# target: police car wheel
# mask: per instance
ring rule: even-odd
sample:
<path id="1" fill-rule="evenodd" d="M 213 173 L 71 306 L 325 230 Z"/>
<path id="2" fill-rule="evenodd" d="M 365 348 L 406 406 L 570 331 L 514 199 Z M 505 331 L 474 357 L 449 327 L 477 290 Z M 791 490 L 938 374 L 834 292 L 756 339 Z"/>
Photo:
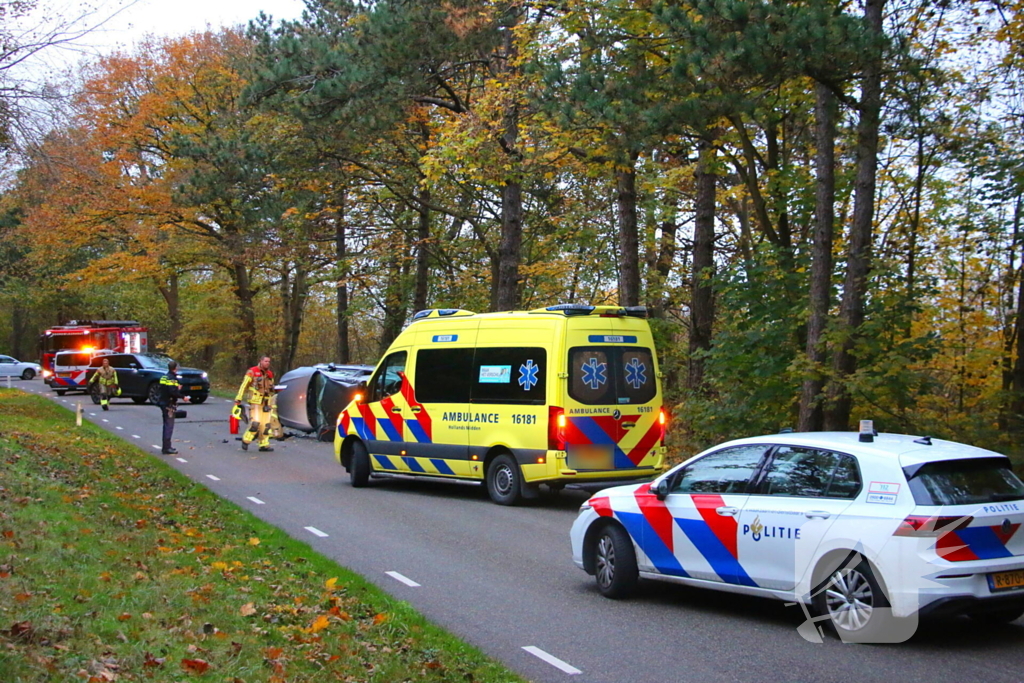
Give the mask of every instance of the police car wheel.
<path id="1" fill-rule="evenodd" d="M 160 391 L 158 382 L 154 382 L 149 385 L 147 393 L 148 400 L 154 405 L 158 405 L 160 398 Z"/>
<path id="2" fill-rule="evenodd" d="M 518 501 L 520 492 L 520 471 L 514 459 L 509 454 L 502 454 L 492 461 L 486 472 L 486 481 L 488 493 L 492 501 L 500 505 L 513 505 Z"/>
<path id="3" fill-rule="evenodd" d="M 598 588 L 602 595 L 609 598 L 619 598 L 627 596 L 634 590 L 638 582 L 637 562 L 633 545 L 627 533 L 618 524 L 608 524 L 598 534 L 594 542 L 594 560 L 595 576 Z"/>
<path id="4" fill-rule="evenodd" d="M 208 398 L 208 394 L 203 393 L 201 394 L 197 394 L 190 397 L 190 403 L 195 404 L 201 404 L 205 402 Z"/>
<path id="5" fill-rule="evenodd" d="M 63 396 L 66 394 L 66 390 L 57 390 L 56 392 L 58 396 Z"/>
<path id="6" fill-rule="evenodd" d="M 820 616 L 825 618 L 835 632 L 844 642 L 867 643 L 900 642 L 913 635 L 903 627 L 911 624 L 910 620 L 893 618 L 890 604 L 872 566 L 860 553 L 852 552 L 837 567 L 835 562 L 828 568 L 819 567 L 819 576 L 825 576 L 818 584 L 813 599 L 815 610 Z"/>
<path id="7" fill-rule="evenodd" d="M 35 377 L 35 371 L 30 368 L 26 368 L 21 375 L 21 379 L 26 381 L 31 380 Z"/>
<path id="8" fill-rule="evenodd" d="M 362 442 L 357 441 L 352 444 L 352 451 L 349 469 L 350 480 L 353 487 L 359 488 L 367 486 L 370 472 L 370 467 L 369 456 L 366 447 Z"/>

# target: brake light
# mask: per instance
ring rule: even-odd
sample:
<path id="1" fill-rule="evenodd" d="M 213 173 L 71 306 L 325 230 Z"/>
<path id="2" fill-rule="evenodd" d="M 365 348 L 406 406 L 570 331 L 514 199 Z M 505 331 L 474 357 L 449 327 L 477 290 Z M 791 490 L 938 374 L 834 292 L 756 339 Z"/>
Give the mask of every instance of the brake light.
<path id="1" fill-rule="evenodd" d="M 960 517 L 952 516 L 936 517 L 912 515 L 905 518 L 894 532 L 893 536 L 918 537 L 935 537 L 964 528 L 970 525 L 973 520 L 972 516 L 964 516 Z"/>
<path id="2" fill-rule="evenodd" d="M 564 413 L 564 409 L 560 407 L 549 406 L 548 439 L 548 450 L 565 450 L 565 437 L 566 417 Z"/>
<path id="3" fill-rule="evenodd" d="M 664 407 L 659 409 L 658 422 L 660 426 L 661 430 L 661 439 L 664 440 L 666 434 L 667 428 L 667 419 L 668 421 L 667 413 Z"/>

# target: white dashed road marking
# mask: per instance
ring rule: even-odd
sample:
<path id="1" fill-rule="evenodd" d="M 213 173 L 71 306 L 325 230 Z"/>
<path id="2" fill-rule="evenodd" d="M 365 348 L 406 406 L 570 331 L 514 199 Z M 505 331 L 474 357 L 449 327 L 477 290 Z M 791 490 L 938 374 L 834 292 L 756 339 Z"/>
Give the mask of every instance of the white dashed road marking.
<path id="1" fill-rule="evenodd" d="M 100 418 L 102 419 L 102 422 L 107 423 L 109 422 L 109 420 Z"/>
<path id="2" fill-rule="evenodd" d="M 132 437 L 136 439 L 140 439 L 141 437 L 138 435 L 133 434 Z"/>
<path id="3" fill-rule="evenodd" d="M 189 462 L 188 461 L 182 458 L 176 458 L 179 462 L 185 463 Z"/>
<path id="4" fill-rule="evenodd" d="M 220 478 L 210 474 L 207 474 L 206 477 L 213 481 L 220 481 Z"/>
<path id="5" fill-rule="evenodd" d="M 161 449 L 161 447 L 157 445 L 154 444 L 150 446 L 155 449 Z"/>
<path id="6" fill-rule="evenodd" d="M 247 497 L 247 499 L 258 505 L 262 505 L 266 503 L 263 501 L 257 498 L 250 496 L 251 497 Z"/>
<path id="7" fill-rule="evenodd" d="M 406 577 L 398 572 L 394 571 L 387 571 L 385 574 L 404 584 L 411 587 L 420 587 L 420 584 Z"/>
<path id="8" fill-rule="evenodd" d="M 561 670 L 565 673 L 572 675 L 581 674 L 582 671 L 538 648 L 534 646 L 524 646 L 522 649 L 551 665 Z"/>
<path id="9" fill-rule="evenodd" d="M 319 537 L 328 537 L 328 534 L 325 533 L 316 528 L 311 526 L 308 526 L 304 529 Z"/>
<path id="10" fill-rule="evenodd" d="M 118 430 L 123 430 L 124 428 L 120 426 L 119 426 L 114 427 Z"/>
<path id="11" fill-rule="evenodd" d="M 89 413 L 90 416 L 95 417 L 96 415 L 96 413 Z"/>

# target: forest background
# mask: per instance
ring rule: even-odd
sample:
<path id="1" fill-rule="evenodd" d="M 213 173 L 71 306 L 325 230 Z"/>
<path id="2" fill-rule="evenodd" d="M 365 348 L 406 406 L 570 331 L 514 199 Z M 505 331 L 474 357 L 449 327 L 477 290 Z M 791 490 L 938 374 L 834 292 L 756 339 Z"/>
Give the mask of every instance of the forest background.
<path id="1" fill-rule="evenodd" d="M 527 310 L 558 303 L 646 305 L 651 313 L 676 443 L 685 449 L 789 426 L 803 430 L 848 429 L 857 419 L 874 419 L 878 429 L 946 437 L 1017 453 L 1024 428 L 1024 98 L 1024 1 L 1020 0 L 692 0 L 309 0 L 302 19 L 278 23 L 262 16 L 247 27 L 146 42 L 134 50 L 82 63 L 67 82 L 53 83 L 45 125 L 27 126 L 6 70 L 17 58 L 17 46 L 0 22 L 0 139 L 9 157 L 0 196 L 0 323 L 5 353 L 30 360 L 42 329 L 74 318 L 137 319 L 150 328 L 151 345 L 230 383 L 261 353 L 273 355 L 278 372 L 319 361 L 374 363 L 417 309 Z M 0 0 L 0 21 L 36 3 Z"/>

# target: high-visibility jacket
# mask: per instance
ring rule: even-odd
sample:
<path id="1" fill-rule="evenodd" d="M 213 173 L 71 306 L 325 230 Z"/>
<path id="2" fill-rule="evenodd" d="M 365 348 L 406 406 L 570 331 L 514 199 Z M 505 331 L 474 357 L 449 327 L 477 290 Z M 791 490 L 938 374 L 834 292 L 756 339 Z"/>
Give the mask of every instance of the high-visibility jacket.
<path id="1" fill-rule="evenodd" d="M 273 393 L 274 379 L 272 371 L 263 369 L 258 366 L 254 366 L 247 371 L 236 397 L 236 401 L 247 401 L 252 404 L 266 404 Z"/>
<path id="2" fill-rule="evenodd" d="M 105 368 L 101 366 L 96 371 L 89 380 L 89 384 L 96 382 L 101 386 L 118 386 L 118 377 L 115 369 L 109 366 Z"/>

